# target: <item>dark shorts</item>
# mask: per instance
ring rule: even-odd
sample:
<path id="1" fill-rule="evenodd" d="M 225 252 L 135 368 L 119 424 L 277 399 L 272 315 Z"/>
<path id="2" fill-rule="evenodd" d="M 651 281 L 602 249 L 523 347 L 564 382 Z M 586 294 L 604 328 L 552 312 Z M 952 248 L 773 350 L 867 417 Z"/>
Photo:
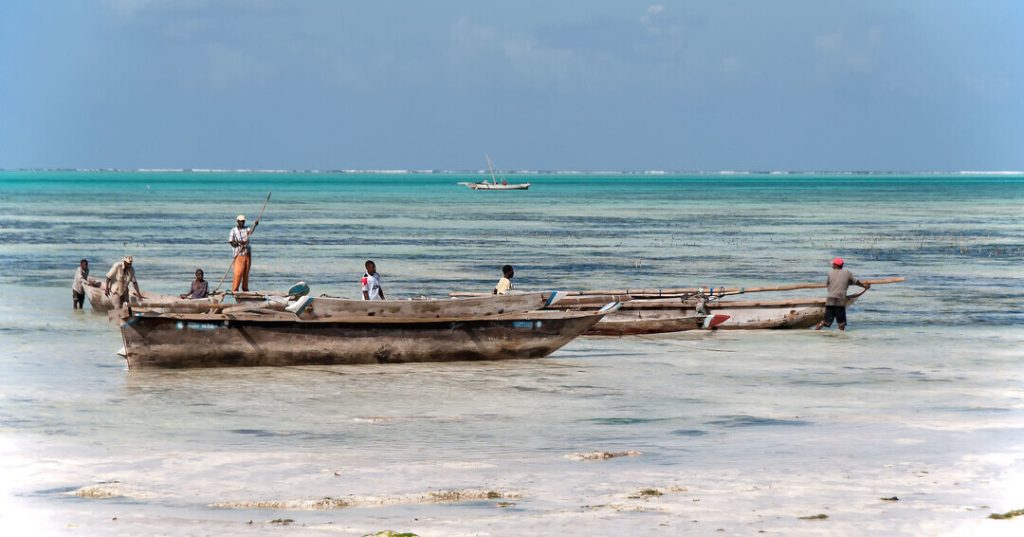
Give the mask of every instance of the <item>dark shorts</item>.
<path id="1" fill-rule="evenodd" d="M 82 308 L 84 304 L 85 292 L 79 293 L 73 290 L 73 308 Z"/>
<path id="2" fill-rule="evenodd" d="M 847 323 L 846 310 L 845 306 L 827 306 L 825 308 L 824 326 L 831 326 L 833 319 L 837 321 L 839 325 L 844 325 Z"/>

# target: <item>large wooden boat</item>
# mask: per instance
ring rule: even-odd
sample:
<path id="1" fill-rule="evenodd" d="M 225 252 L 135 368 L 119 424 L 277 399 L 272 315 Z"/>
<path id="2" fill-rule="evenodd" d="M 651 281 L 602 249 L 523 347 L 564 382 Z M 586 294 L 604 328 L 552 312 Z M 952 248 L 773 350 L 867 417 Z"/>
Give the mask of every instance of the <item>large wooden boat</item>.
<path id="1" fill-rule="evenodd" d="M 597 311 L 568 312 L 555 310 L 497 315 L 487 317 L 455 316 L 442 318 L 353 316 L 303 320 L 290 313 L 230 314 L 133 313 L 125 318 L 121 326 L 125 357 L 130 369 L 242 366 L 281 366 L 319 364 L 363 364 L 471 360 L 495 360 L 545 357 L 589 329 L 607 314 L 617 310 L 620 304 L 609 304 Z"/>
<path id="2" fill-rule="evenodd" d="M 560 291 L 498 295 L 486 295 L 468 298 L 408 300 L 385 300 L 379 301 L 357 300 L 327 297 L 302 297 L 287 309 L 304 319 L 313 319 L 340 316 L 385 317 L 414 317 L 489 316 L 551 308 L 563 296 Z"/>

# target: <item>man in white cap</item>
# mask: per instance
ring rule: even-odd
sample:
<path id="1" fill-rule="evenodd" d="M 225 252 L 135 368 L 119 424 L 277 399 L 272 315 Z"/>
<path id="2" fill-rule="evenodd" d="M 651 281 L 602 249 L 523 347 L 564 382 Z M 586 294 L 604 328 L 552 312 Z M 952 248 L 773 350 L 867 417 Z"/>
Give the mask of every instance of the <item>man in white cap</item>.
<path id="1" fill-rule="evenodd" d="M 870 283 L 866 283 L 859 280 L 848 270 L 844 268 L 844 259 L 836 256 L 832 261 L 832 269 L 826 278 L 827 294 L 824 320 L 816 325 L 815 330 L 819 330 L 823 327 L 830 327 L 833 320 L 837 320 L 839 331 L 845 331 L 847 320 L 846 316 L 847 290 L 851 284 L 870 289 Z"/>
<path id="2" fill-rule="evenodd" d="M 115 309 L 119 309 L 129 302 L 129 283 L 131 283 L 136 294 L 141 298 L 142 295 L 137 282 L 133 265 L 133 257 L 127 254 L 121 261 L 114 264 L 106 275 L 106 279 L 105 296 L 109 297 Z"/>
<path id="3" fill-rule="evenodd" d="M 251 266 L 251 250 L 249 242 L 249 237 L 258 225 L 258 221 L 250 228 L 245 228 L 246 216 L 239 214 L 236 219 L 236 227 L 231 229 L 229 236 L 229 242 L 233 248 L 234 257 L 233 264 L 233 274 L 232 291 L 235 292 L 239 290 L 239 285 L 243 291 L 249 291 L 248 285 L 249 273 Z"/>

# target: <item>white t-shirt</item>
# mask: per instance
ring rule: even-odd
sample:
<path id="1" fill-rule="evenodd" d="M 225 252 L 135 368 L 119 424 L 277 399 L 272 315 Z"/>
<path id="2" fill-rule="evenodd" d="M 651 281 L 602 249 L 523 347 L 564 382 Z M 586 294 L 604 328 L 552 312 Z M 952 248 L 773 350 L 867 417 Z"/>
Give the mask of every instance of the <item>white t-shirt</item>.
<path id="1" fill-rule="evenodd" d="M 506 277 L 502 277 L 499 281 L 496 286 L 496 294 L 501 295 L 505 294 L 512 289 L 512 285 L 510 280 Z"/>
<path id="2" fill-rule="evenodd" d="M 362 291 L 366 292 L 369 300 L 383 300 L 381 292 L 381 278 L 379 273 L 375 272 L 372 274 L 367 274 L 363 276 L 361 281 L 362 285 Z"/>
<path id="3" fill-rule="evenodd" d="M 236 227 L 232 228 L 229 234 L 229 242 L 234 241 L 240 243 L 247 241 L 251 232 L 251 228 L 240 228 Z M 251 255 L 251 249 L 248 243 L 243 246 L 239 246 L 233 247 L 233 256 L 246 255 Z"/>

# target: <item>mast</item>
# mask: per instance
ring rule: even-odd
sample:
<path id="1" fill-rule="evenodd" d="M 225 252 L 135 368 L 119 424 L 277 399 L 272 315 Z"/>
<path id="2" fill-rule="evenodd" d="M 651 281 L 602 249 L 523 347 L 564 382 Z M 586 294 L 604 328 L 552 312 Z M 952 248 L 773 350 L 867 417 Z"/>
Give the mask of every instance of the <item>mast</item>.
<path id="1" fill-rule="evenodd" d="M 492 178 L 492 184 L 497 184 L 492 162 L 489 156 L 490 155 L 485 154 L 485 157 L 487 161 L 490 174 Z"/>

